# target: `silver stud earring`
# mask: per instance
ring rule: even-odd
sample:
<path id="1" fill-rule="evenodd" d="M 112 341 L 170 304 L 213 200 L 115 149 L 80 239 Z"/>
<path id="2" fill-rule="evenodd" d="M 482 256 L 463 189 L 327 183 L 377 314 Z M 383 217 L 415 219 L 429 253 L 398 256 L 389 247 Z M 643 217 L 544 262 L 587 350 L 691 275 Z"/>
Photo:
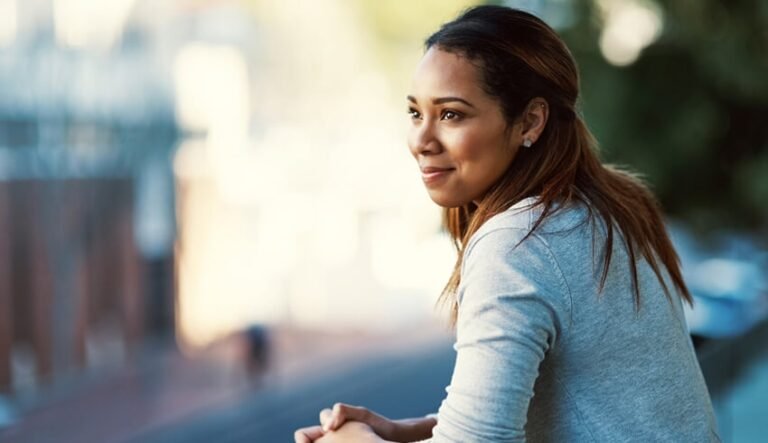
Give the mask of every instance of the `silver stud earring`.
<path id="1" fill-rule="evenodd" d="M 527 139 L 527 138 L 523 140 L 522 146 L 523 146 L 527 148 L 531 147 L 533 142 L 529 139 Z"/>

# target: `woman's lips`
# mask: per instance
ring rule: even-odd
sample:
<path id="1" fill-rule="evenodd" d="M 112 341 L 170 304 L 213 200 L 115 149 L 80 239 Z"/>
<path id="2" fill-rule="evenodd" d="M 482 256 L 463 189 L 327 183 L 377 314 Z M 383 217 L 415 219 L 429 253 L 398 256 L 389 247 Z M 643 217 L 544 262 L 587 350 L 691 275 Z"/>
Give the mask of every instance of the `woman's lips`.
<path id="1" fill-rule="evenodd" d="M 425 183 L 433 183 L 444 178 L 450 174 L 455 168 L 444 168 L 430 167 L 421 168 L 422 174 L 422 178 Z"/>

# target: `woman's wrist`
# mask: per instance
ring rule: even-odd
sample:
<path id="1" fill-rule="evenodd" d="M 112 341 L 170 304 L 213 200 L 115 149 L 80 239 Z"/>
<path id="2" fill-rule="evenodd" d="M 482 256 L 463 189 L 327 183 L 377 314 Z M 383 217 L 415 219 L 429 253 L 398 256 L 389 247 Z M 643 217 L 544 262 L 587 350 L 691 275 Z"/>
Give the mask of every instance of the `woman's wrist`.
<path id="1" fill-rule="evenodd" d="M 418 418 L 413 418 L 393 420 L 394 425 L 392 435 L 385 436 L 386 439 L 402 443 L 412 442 L 427 439 L 432 437 L 432 430 L 437 423 L 436 419 L 432 417 L 420 417 Z"/>

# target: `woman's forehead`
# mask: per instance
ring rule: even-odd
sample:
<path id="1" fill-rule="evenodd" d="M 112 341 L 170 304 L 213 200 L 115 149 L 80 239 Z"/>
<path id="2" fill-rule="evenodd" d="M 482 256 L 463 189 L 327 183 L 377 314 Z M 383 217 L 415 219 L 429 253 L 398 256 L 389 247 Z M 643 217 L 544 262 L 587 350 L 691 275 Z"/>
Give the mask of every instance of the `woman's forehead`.
<path id="1" fill-rule="evenodd" d="M 411 95 L 419 100 L 423 99 L 430 99 L 442 96 L 467 96 L 479 99 L 481 95 L 485 95 L 480 83 L 481 79 L 479 69 L 465 57 L 455 53 L 441 50 L 433 46 L 425 54 L 419 63 L 414 74 L 411 89 Z"/>

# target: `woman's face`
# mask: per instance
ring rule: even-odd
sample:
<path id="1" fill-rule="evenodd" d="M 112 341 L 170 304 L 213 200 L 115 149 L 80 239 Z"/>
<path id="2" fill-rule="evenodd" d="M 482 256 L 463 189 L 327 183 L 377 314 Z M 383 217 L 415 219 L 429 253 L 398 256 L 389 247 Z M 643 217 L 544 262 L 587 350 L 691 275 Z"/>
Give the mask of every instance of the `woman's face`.
<path id="1" fill-rule="evenodd" d="M 432 200 L 440 206 L 455 207 L 480 200 L 488 190 L 505 172 L 514 158 L 522 141 L 521 130 L 516 125 L 509 130 L 499 103 L 482 89 L 480 70 L 464 57 L 432 47 L 427 52 L 416 69 L 408 101 L 411 124 L 408 139 L 409 148 L 419 165 L 424 183 Z"/>

